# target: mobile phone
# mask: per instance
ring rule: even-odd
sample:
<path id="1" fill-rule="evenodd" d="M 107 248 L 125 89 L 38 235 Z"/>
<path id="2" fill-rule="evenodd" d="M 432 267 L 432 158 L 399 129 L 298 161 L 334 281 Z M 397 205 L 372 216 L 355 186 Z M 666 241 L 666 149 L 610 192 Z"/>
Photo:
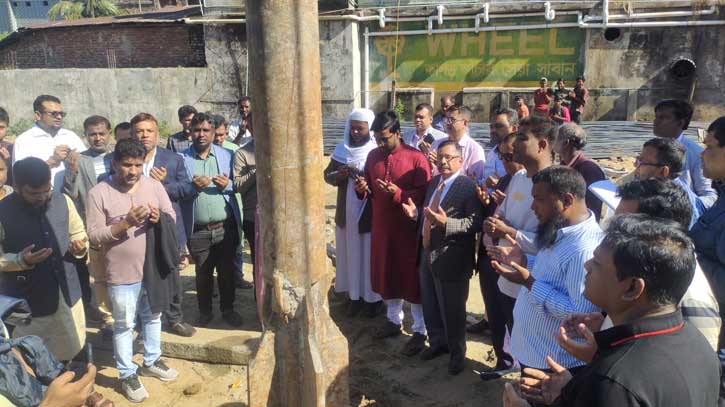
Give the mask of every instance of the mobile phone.
<path id="1" fill-rule="evenodd" d="M 432 144 L 435 140 L 435 138 L 430 134 L 429 134 L 424 137 L 423 141 L 429 144 Z"/>

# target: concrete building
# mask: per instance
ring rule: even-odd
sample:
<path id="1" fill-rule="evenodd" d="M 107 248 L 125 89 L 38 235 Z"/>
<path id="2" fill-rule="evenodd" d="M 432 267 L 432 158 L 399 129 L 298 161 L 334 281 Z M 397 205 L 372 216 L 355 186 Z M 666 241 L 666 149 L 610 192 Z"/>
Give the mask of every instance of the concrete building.
<path id="1" fill-rule="evenodd" d="M 492 2 L 484 7 L 467 2 L 416 0 L 402 1 L 398 11 L 397 0 L 358 0 L 356 9 L 345 9 L 346 1 L 320 2 L 320 41 L 323 117 L 343 119 L 353 106 L 368 106 L 378 111 L 389 107 L 394 79 L 396 94 L 409 117 L 416 103 L 424 101 L 437 105 L 440 95 L 450 95 L 474 109 L 476 121 L 487 121 L 491 110 L 512 104 L 514 95 L 530 96 L 540 77 L 563 78 L 570 89 L 576 76 L 584 74 L 592 96 L 585 113 L 584 120 L 651 120 L 655 101 L 669 96 L 691 99 L 696 107 L 695 119 L 705 121 L 721 116 L 725 94 L 724 72 L 725 66 L 725 9 L 712 1 L 647 3 L 647 9 L 634 3 L 550 2 L 548 6 L 539 2 Z M 125 120 L 139 110 L 151 111 L 172 127 L 176 126 L 176 107 L 186 103 L 233 117 L 236 98 L 248 92 L 246 28 L 242 8 L 232 8 L 222 0 L 206 0 L 203 16 L 198 7 L 165 9 L 156 13 L 28 26 L 0 42 L 0 80 L 21 85 L 4 90 L 3 102 L 14 117 L 30 117 L 33 96 L 51 92 L 63 98 L 71 113 L 67 121 L 80 123 L 87 114 L 108 114 L 114 121 Z"/>

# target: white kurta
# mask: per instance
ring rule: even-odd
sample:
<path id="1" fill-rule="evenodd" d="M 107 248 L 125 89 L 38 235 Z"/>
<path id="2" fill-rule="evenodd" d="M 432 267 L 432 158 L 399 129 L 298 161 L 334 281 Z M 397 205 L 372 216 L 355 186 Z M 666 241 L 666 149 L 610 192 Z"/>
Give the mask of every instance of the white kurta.
<path id="1" fill-rule="evenodd" d="M 373 292 L 371 285 L 370 266 L 371 240 L 371 233 L 359 233 L 358 222 L 363 210 L 366 201 L 359 200 L 354 190 L 354 184 L 352 179 L 348 179 L 346 199 L 346 224 L 344 228 L 336 226 L 336 269 L 335 292 L 348 292 L 350 300 L 363 300 L 370 303 L 382 300 L 379 294 Z"/>

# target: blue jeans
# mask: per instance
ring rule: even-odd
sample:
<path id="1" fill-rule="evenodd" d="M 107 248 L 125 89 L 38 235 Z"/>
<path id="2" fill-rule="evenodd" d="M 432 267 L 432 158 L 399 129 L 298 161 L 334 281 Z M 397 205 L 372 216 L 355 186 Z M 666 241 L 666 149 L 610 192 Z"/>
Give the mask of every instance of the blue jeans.
<path id="1" fill-rule="evenodd" d="M 112 305 L 112 313 L 114 320 L 113 334 L 114 350 L 114 356 L 120 379 L 124 379 L 136 373 L 138 366 L 132 361 L 133 353 L 133 333 L 137 312 L 140 318 L 144 343 L 144 365 L 149 366 L 154 364 L 161 356 L 161 313 L 152 314 L 147 292 L 143 287 L 142 282 L 132 284 L 122 285 L 108 285 L 108 292 Z"/>

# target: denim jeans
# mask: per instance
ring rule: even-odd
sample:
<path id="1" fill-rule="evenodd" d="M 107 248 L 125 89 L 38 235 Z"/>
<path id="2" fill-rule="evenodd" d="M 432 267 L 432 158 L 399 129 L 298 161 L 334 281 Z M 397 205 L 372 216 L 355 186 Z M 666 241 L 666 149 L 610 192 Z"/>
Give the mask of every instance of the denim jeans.
<path id="1" fill-rule="evenodd" d="M 114 348 L 114 356 L 119 374 L 119 378 L 124 379 L 135 374 L 138 366 L 132 361 L 133 353 L 133 334 L 137 312 L 142 325 L 141 331 L 144 339 L 144 365 L 149 366 L 155 363 L 161 357 L 161 313 L 152 314 L 147 293 L 141 282 L 123 285 L 108 285 L 108 291 L 112 306 L 112 312 L 114 320 L 113 336 Z"/>

